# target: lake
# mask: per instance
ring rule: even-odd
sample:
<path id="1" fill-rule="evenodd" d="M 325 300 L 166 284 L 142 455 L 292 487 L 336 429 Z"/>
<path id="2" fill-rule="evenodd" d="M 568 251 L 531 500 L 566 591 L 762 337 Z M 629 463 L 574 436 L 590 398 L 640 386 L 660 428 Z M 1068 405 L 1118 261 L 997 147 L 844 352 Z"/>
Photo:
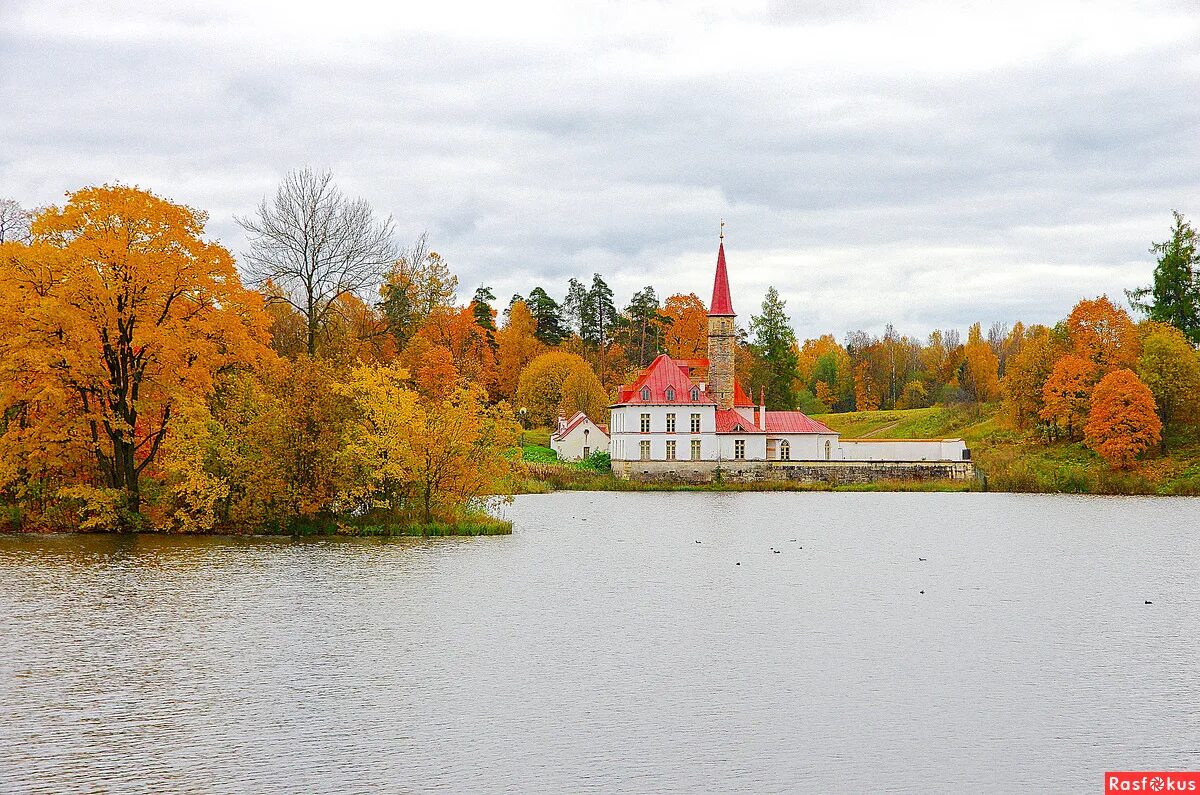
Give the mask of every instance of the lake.
<path id="1" fill-rule="evenodd" d="M 0 536 L 0 789 L 4 791 L 216 792 L 500 791 L 1100 791 L 1105 769 L 1200 769 L 1200 500 L 987 494 L 787 493 L 563 493 L 520 497 L 503 512 L 516 523 L 513 536 L 441 540 Z"/>

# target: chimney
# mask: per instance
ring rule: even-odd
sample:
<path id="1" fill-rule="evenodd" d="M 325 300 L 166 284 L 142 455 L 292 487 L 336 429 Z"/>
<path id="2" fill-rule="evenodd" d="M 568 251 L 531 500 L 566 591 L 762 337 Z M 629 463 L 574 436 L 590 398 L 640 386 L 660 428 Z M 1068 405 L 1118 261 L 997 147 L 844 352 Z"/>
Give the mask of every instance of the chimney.
<path id="1" fill-rule="evenodd" d="M 765 431 L 767 426 L 766 418 L 765 395 L 765 386 L 760 389 L 760 404 L 759 413 L 760 429 Z"/>

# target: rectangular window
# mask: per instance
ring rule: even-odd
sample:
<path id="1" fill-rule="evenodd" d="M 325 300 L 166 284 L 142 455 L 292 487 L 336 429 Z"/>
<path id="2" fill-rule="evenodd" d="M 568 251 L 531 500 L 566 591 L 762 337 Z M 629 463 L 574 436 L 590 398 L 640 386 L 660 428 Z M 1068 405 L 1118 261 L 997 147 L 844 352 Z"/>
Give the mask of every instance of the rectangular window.
<path id="1" fill-rule="evenodd" d="M 582 457 L 585 458 L 589 457 L 590 453 L 590 448 L 586 446 L 584 446 L 582 452 Z"/>
<path id="2" fill-rule="evenodd" d="M 698 413 L 691 413 L 691 433 L 700 433 L 701 415 Z"/>
<path id="3" fill-rule="evenodd" d="M 650 413 L 642 413 L 640 417 L 640 429 L 642 433 L 646 433 L 650 432 Z"/>
<path id="4" fill-rule="evenodd" d="M 673 412 L 666 415 L 666 432 L 673 433 L 676 431 L 676 416 Z"/>
<path id="5" fill-rule="evenodd" d="M 640 442 L 640 456 L 641 460 L 650 460 L 650 441 L 646 440 Z"/>
<path id="6" fill-rule="evenodd" d="M 746 457 L 746 445 L 745 440 L 739 439 L 734 441 L 734 458 L 737 460 L 744 460 Z"/>
<path id="7" fill-rule="evenodd" d="M 673 439 L 666 442 L 666 460 L 676 460 L 676 443 Z"/>
<path id="8" fill-rule="evenodd" d="M 691 460 L 699 460 L 701 451 L 701 442 L 698 438 L 691 440 Z"/>

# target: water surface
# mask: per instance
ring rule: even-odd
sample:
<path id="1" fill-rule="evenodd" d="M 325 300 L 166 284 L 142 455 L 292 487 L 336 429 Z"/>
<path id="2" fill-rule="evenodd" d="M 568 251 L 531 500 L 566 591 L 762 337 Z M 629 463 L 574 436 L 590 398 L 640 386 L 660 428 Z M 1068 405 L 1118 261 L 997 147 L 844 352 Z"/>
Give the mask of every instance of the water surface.
<path id="1" fill-rule="evenodd" d="M 0 537 L 0 791 L 212 792 L 490 791 L 914 791 L 976 790 L 1099 791 L 1104 769 L 1200 769 L 1200 537 L 1200 500 L 969 494 L 779 493 L 565 493 L 518 498 L 506 511 L 516 524 L 513 536 L 454 540 L 307 540 L 153 537 Z"/>

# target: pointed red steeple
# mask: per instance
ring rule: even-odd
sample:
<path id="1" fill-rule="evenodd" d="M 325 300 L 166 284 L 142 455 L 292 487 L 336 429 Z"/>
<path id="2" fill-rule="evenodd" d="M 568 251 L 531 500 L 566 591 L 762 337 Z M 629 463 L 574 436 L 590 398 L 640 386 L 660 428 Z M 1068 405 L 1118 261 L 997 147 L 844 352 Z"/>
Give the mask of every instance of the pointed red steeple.
<path id="1" fill-rule="evenodd" d="M 709 316 L 735 316 L 731 301 L 725 257 L 723 246 L 723 228 L 724 222 L 722 222 L 722 228 L 711 304 L 710 305 Z"/>

